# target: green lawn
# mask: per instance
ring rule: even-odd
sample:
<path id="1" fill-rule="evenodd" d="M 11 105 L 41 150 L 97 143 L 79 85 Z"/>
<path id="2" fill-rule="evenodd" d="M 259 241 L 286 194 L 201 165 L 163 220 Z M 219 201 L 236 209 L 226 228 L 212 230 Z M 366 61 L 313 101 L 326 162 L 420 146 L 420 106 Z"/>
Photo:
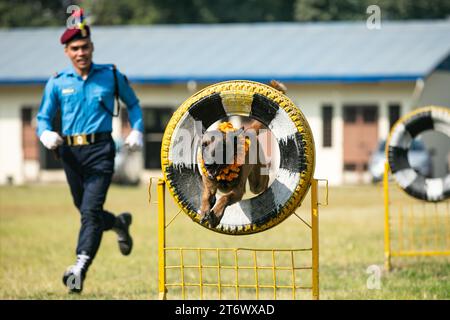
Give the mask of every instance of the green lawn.
<path id="1" fill-rule="evenodd" d="M 132 230 L 135 245 L 133 253 L 128 257 L 121 256 L 118 250 L 115 235 L 110 232 L 104 235 L 101 248 L 85 282 L 85 290 L 81 296 L 68 295 L 61 282 L 62 271 L 74 261 L 74 253 L 79 225 L 79 216 L 72 203 L 66 184 L 0 188 L 0 299 L 157 299 L 157 208 L 155 203 L 149 204 L 147 185 L 135 188 L 113 186 L 108 195 L 106 208 L 117 213 L 129 210 L 135 215 Z M 329 206 L 320 208 L 320 299 L 450 299 L 450 261 L 448 257 L 399 258 L 393 260 L 395 269 L 391 273 L 382 272 L 380 289 L 369 290 L 366 285 L 369 275 L 365 272 L 370 265 L 384 266 L 382 186 L 356 186 L 352 187 L 329 188 Z M 236 237 L 216 234 L 194 223 L 182 212 L 168 229 L 168 246 L 210 247 L 304 248 L 310 246 L 308 230 L 294 215 L 281 224 L 265 232 L 254 235 Z M 309 220 L 308 197 L 298 212 L 305 220 Z M 168 194 L 167 199 L 170 217 L 178 211 Z M 168 293 L 171 298 L 179 297 L 177 290 Z M 156 191 L 152 186 L 152 202 L 156 201 Z M 289 294 L 280 293 L 279 298 L 289 298 Z M 252 295 L 251 290 L 244 291 L 242 297 L 246 294 Z M 300 297 L 310 297 L 309 292 Z"/>

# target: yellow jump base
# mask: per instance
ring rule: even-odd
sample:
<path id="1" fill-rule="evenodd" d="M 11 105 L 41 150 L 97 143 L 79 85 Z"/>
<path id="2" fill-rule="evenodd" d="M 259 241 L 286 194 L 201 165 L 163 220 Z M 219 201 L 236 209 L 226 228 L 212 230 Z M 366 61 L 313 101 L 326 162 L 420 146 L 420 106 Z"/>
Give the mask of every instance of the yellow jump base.
<path id="1" fill-rule="evenodd" d="M 389 164 L 386 163 L 383 183 L 384 191 L 384 207 L 385 211 L 384 220 L 385 248 L 384 246 L 385 258 L 385 266 L 388 271 L 392 268 L 392 257 L 433 256 L 445 256 L 450 255 L 450 200 L 438 202 L 428 202 L 413 198 L 397 187 L 393 188 L 389 181 Z"/>
<path id="2" fill-rule="evenodd" d="M 177 247 L 167 247 L 167 228 L 179 215 L 175 215 L 166 225 L 166 206 L 165 202 L 166 184 L 165 179 L 159 179 L 157 187 L 158 201 L 158 285 L 159 299 L 167 299 L 168 292 L 177 299 L 296 299 L 303 298 L 308 296 L 313 299 L 319 299 L 319 258 L 318 193 L 318 180 L 312 178 L 311 185 L 311 219 L 309 223 L 295 213 L 298 218 L 305 224 L 311 235 L 311 246 L 306 248 L 243 248 L 239 247 L 233 248 Z"/>

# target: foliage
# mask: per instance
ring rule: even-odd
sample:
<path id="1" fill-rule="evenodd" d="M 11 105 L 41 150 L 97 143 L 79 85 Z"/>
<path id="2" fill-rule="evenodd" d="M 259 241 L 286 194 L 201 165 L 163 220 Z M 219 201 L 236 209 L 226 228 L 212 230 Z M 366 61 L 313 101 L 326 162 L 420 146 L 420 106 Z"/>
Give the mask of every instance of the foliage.
<path id="1" fill-rule="evenodd" d="M 319 21 L 342 20 L 351 20 L 364 19 L 367 17 L 366 8 L 371 5 L 378 5 L 381 10 L 382 18 L 393 20 L 420 19 L 440 19 L 450 17 L 450 2 L 446 0 L 436 0 L 432 1 L 426 0 L 418 0 L 414 1 L 410 0 L 336 0 L 297 0 L 295 4 L 295 12 L 294 19 L 298 21 Z"/>
<path id="2" fill-rule="evenodd" d="M 375 4 L 380 6 L 383 19 L 441 19 L 450 16 L 450 1 L 446 0 L 307 0 L 285 0 L 281 1 L 265 0 L 126 0 L 108 1 L 104 0 L 0 0 L 0 27 L 14 27 L 59 26 L 64 25 L 68 15 L 65 11 L 70 4 L 77 4 L 85 8 L 91 22 L 97 25 L 154 24 L 205 23 L 232 23 L 310 21 L 324 21 L 365 19 L 367 15 L 366 10 L 369 5 Z"/>

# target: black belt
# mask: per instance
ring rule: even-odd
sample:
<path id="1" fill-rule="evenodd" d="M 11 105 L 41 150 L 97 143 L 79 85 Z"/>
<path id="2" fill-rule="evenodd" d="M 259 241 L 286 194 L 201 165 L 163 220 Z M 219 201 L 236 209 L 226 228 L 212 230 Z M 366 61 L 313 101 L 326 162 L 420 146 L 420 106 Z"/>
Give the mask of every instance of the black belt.
<path id="1" fill-rule="evenodd" d="M 81 134 L 68 136 L 64 136 L 64 143 L 70 146 L 79 146 L 93 144 L 97 142 L 108 140 L 112 140 L 111 133 L 109 132 L 100 132 L 102 133 L 85 134 Z"/>

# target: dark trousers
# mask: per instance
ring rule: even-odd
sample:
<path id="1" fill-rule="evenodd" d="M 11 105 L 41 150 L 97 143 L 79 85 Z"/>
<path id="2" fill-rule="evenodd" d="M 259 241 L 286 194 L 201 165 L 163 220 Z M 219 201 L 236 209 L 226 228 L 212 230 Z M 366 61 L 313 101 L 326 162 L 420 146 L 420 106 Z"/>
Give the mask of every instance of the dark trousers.
<path id="1" fill-rule="evenodd" d="M 100 245 L 103 232 L 113 228 L 115 221 L 115 216 L 111 213 L 104 210 L 103 207 L 114 169 L 114 165 L 115 147 L 112 138 L 89 145 L 81 146 L 71 146 L 65 145 L 61 146 L 59 152 L 68 183 L 70 188 L 74 203 L 81 215 L 81 225 L 76 252 L 78 254 L 87 254 L 93 259 L 97 252 Z"/>

